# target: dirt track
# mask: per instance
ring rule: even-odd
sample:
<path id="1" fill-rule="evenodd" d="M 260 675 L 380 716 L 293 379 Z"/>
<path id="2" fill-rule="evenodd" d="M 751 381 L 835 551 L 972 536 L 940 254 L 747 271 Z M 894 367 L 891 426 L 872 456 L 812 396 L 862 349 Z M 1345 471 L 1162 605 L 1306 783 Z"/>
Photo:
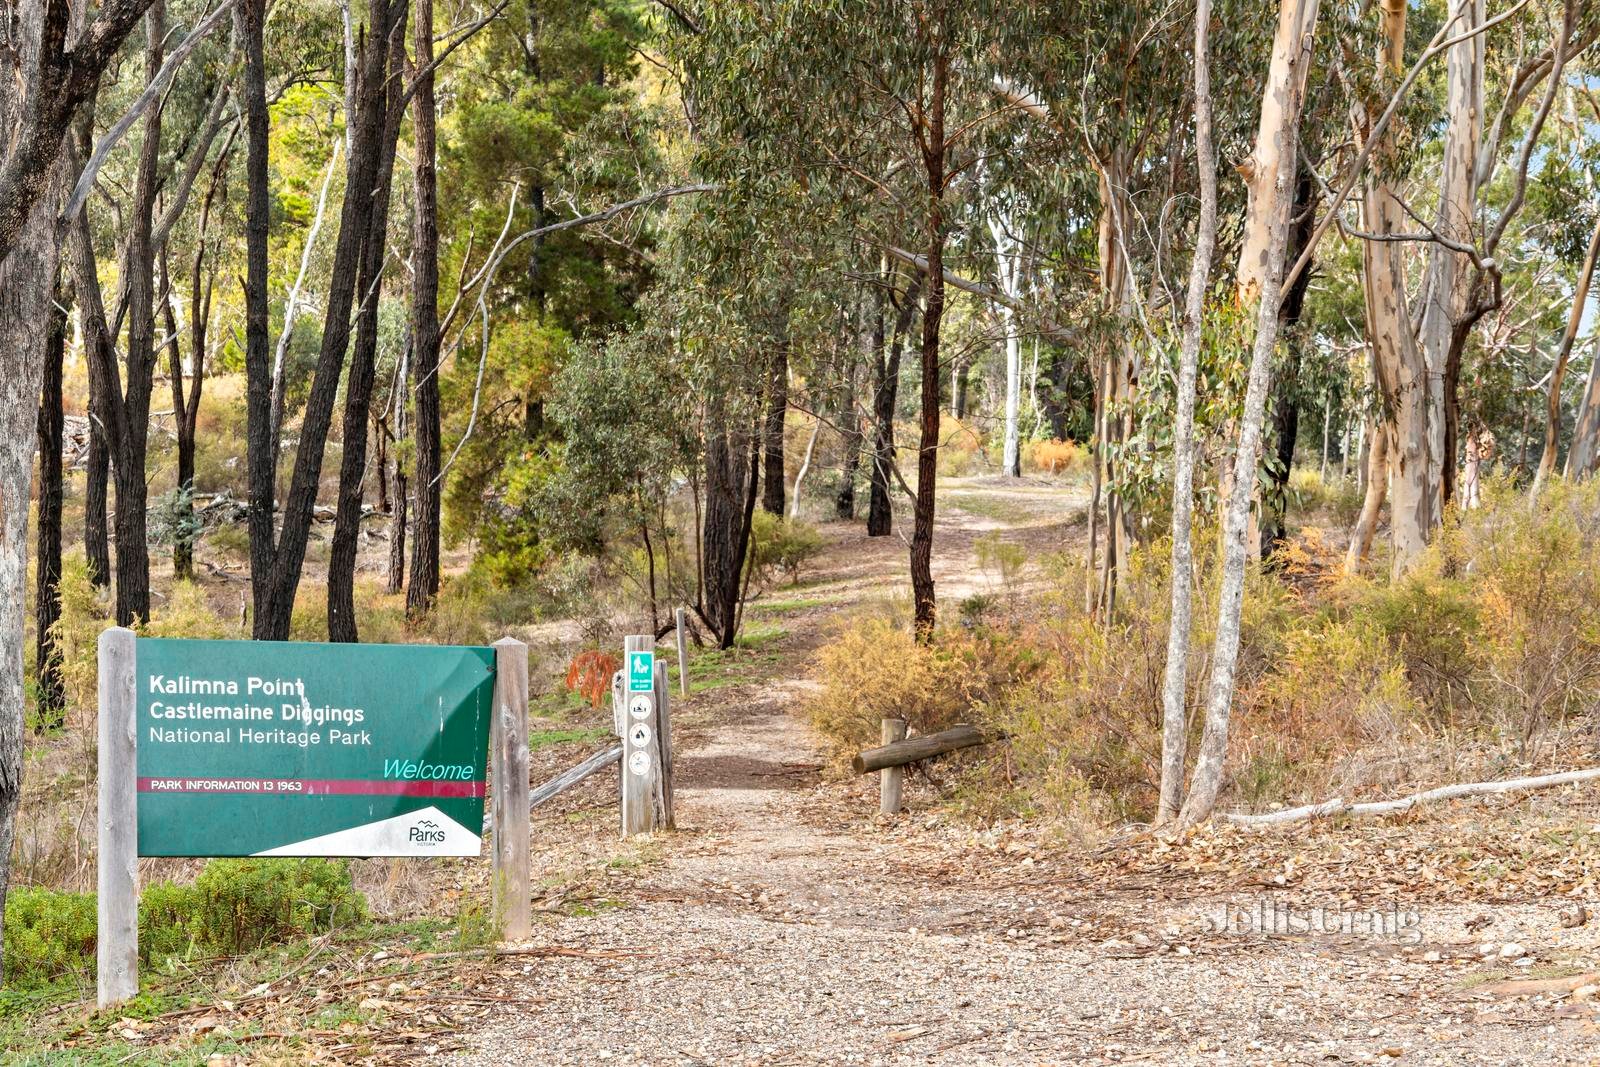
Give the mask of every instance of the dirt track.
<path id="1" fill-rule="evenodd" d="M 832 1064 L 1322 1063 L 1541 1064 L 1600 1062 L 1593 1011 L 1556 997 L 1503 999 L 1474 988 L 1486 943 L 1520 975 L 1594 967 L 1598 927 L 1558 930 L 1555 901 L 1397 905 L 1393 928 L 1374 931 L 1370 921 L 1332 934 L 1219 932 L 1229 902 L 1255 916 L 1308 916 L 1376 886 L 1287 893 L 1242 882 L 1219 894 L 1215 878 L 1191 896 L 1183 879 L 1096 879 L 1072 850 L 1043 845 L 1032 828 L 977 829 L 922 810 L 889 821 L 876 817 L 873 783 L 823 779 L 817 741 L 802 717 L 809 653 L 839 610 L 881 596 L 904 580 L 904 544 L 837 528 L 819 580 L 806 593 L 829 603 L 785 617 L 768 678 L 709 691 L 686 704 L 678 767 L 679 831 L 645 843 L 615 841 L 607 816 L 577 823 L 546 815 L 534 825 L 550 865 L 604 864 L 605 875 L 579 914 L 547 914 L 536 927 L 533 943 L 605 951 L 606 957 L 538 959 L 485 993 L 500 1003 L 448 1061 L 481 1064 Z M 984 482 L 948 488 L 935 557 L 942 599 L 984 586 L 973 557 L 974 536 L 999 527 L 1037 551 L 1081 530 L 1081 496 L 1037 484 L 1014 493 Z M 1497 953 L 1511 942 L 1533 960 L 1517 971 Z"/>

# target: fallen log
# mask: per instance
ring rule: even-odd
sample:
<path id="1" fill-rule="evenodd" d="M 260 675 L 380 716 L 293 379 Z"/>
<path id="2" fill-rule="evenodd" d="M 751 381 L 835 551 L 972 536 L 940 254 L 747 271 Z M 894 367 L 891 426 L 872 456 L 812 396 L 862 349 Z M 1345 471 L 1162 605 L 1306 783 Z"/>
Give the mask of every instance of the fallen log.
<path id="1" fill-rule="evenodd" d="M 862 774 L 916 762 L 965 748 L 984 744 L 994 739 L 970 724 L 962 724 L 941 732 L 893 742 L 860 752 L 852 760 L 853 773 Z"/>
<path id="2" fill-rule="evenodd" d="M 1440 787 L 1388 801 L 1353 803 L 1340 798 L 1264 814 L 1222 813 L 1217 817 L 1234 824 L 1248 826 L 1274 825 L 1338 815 L 1382 815 L 1402 812 L 1420 804 L 1465 797 L 1533 790 L 1600 779 L 1600 769 L 1587 769 L 1491 782 L 1457 784 Z"/>

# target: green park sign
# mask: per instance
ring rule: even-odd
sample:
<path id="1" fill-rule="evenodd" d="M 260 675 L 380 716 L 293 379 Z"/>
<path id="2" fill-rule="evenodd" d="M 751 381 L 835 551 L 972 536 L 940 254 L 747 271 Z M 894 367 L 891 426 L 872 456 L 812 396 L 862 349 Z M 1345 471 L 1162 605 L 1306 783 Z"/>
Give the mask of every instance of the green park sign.
<path id="1" fill-rule="evenodd" d="M 471 647 L 151 639 L 136 642 L 137 853 L 142 856 L 476 856 L 480 853 L 489 735 L 494 703 L 495 650 Z"/>

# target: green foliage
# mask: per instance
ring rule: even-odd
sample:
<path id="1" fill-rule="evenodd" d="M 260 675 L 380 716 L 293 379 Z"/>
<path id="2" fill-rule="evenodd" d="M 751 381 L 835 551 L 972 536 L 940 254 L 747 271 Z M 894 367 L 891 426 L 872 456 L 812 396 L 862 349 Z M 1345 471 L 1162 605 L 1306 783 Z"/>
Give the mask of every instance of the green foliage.
<path id="1" fill-rule="evenodd" d="M 141 889 L 139 909 L 139 947 L 142 964 L 153 966 L 168 958 L 195 955 L 235 955 L 356 924 L 366 919 L 366 901 L 353 887 L 347 862 L 321 859 L 211 860 L 191 886 L 158 881 Z M 69 979 L 83 986 L 93 979 L 97 935 L 95 895 L 16 886 L 7 897 L 4 919 L 5 978 L 10 987 L 31 988 Z"/>
<path id="2" fill-rule="evenodd" d="M 1005 540 L 1001 531 L 992 531 L 977 538 L 974 545 L 979 565 L 984 570 L 992 574 L 1003 586 L 1009 586 L 1021 572 L 1028 560 L 1028 554 L 1024 545 Z"/>
<path id="3" fill-rule="evenodd" d="M 770 586 L 781 572 L 791 585 L 798 584 L 803 566 L 821 553 L 824 541 L 816 528 L 799 520 L 775 516 L 763 510 L 757 510 L 752 517 L 751 539 L 747 566 L 752 569 L 755 582 L 762 587 Z"/>
<path id="4" fill-rule="evenodd" d="M 61 672 L 67 708 L 84 709 L 95 707 L 97 698 L 97 643 L 100 632 L 110 625 L 109 605 L 90 580 L 88 566 L 82 554 L 64 555 L 60 582 L 61 612 L 51 630 L 62 657 Z"/>
<path id="5" fill-rule="evenodd" d="M 148 536 L 150 543 L 167 546 L 194 542 L 203 530 L 199 516 L 194 509 L 192 490 L 179 487 L 159 496 L 149 507 L 148 522 Z"/>
<path id="6" fill-rule="evenodd" d="M 39 887 L 19 886 L 12 888 L 6 898 L 4 917 L 4 960 L 6 985 L 22 988 L 39 986 L 68 978 L 85 985 L 92 977 L 97 932 L 94 894 L 57 892 Z"/>
<path id="7" fill-rule="evenodd" d="M 220 953 L 234 953 L 355 924 L 366 917 L 365 899 L 353 889 L 347 861 L 319 859 L 289 860 L 245 859 L 210 861 L 195 882 L 194 934 L 200 947 Z"/>

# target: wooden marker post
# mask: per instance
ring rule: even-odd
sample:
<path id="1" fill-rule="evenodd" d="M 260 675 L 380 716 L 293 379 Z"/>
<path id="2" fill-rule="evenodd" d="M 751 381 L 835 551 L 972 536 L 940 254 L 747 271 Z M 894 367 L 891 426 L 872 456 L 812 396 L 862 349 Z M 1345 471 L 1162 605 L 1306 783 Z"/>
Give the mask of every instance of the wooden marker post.
<path id="1" fill-rule="evenodd" d="M 880 772 L 880 813 L 890 815 L 897 814 L 902 807 L 904 770 L 902 765 L 884 767 Z M 894 718 L 883 718 L 881 725 L 881 743 L 886 746 L 905 739 L 908 728 L 907 720 Z"/>
<path id="2" fill-rule="evenodd" d="M 673 765 L 670 716 L 670 687 L 666 663 L 657 663 L 655 680 L 657 753 L 660 765 L 658 797 L 659 823 L 669 829 L 675 829 L 675 820 L 673 796 Z"/>
<path id="3" fill-rule="evenodd" d="M 131 998 L 138 992 L 137 787 L 136 754 L 136 640 L 133 630 L 116 626 L 101 632 L 98 643 L 98 793 L 97 1002 L 101 1009 Z"/>
<path id="4" fill-rule="evenodd" d="M 675 631 L 679 672 L 679 687 L 680 695 L 686 696 L 689 691 L 689 686 L 687 668 L 687 637 L 685 625 L 686 610 L 680 606 L 675 612 Z"/>
<path id="5" fill-rule="evenodd" d="M 621 833 L 624 838 L 653 831 L 658 823 L 656 803 L 659 790 L 660 759 L 657 744 L 657 687 L 653 635 L 631 635 L 626 638 L 623 677 L 623 710 L 624 750 L 621 771 Z"/>
<path id="6" fill-rule="evenodd" d="M 531 935 L 531 873 L 528 724 L 529 677 L 527 645 L 508 636 L 495 643 L 494 718 L 492 724 L 492 823 L 493 843 L 492 912 L 498 925 L 500 938 L 506 941 L 524 940 Z"/>

